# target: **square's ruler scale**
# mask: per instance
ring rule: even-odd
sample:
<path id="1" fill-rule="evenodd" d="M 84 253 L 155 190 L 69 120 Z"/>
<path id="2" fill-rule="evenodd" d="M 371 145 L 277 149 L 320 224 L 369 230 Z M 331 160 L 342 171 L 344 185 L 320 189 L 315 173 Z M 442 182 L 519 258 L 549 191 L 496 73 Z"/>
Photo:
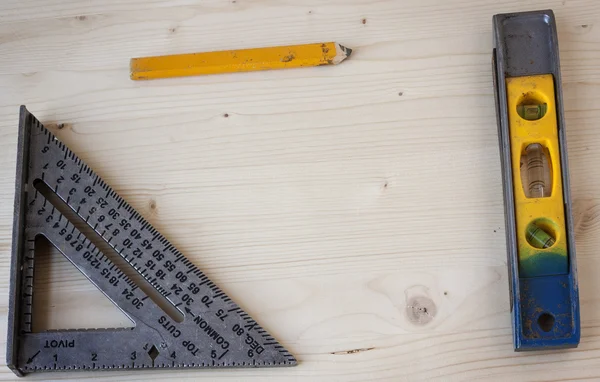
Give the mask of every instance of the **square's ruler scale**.
<path id="1" fill-rule="evenodd" d="M 10 288 L 7 346 L 7 364 L 17 375 L 50 370 L 105 370 L 113 369 L 296 366 L 296 359 L 175 248 L 84 163 L 22 106 L 20 117 Z M 32 331 L 35 260 L 35 241 L 40 234 L 51 243 L 136 324 L 134 328 Z M 145 289 L 128 277 L 95 244 L 99 241 L 108 245 L 149 284 Z M 163 310 L 145 291 L 152 287 L 172 308 Z M 83 225 L 96 237 L 77 229 Z"/>

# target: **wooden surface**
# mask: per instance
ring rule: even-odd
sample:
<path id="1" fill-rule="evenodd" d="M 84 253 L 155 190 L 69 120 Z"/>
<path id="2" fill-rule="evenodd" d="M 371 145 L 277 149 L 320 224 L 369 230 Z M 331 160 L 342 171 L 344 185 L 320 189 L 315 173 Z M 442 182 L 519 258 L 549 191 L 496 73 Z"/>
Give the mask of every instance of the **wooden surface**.
<path id="1" fill-rule="evenodd" d="M 0 362 L 4 362 L 18 108 L 23 103 L 64 142 L 297 357 L 301 365 L 288 369 L 38 374 L 29 378 L 126 380 L 321 381 L 517 380 L 600 379 L 600 133 L 600 3 L 593 0 L 532 1 L 462 0 L 376 1 L 366 0 L 203 0 L 128 0 L 86 1 L 64 0 L 10 0 L 0 2 L 0 331 Z M 582 341 L 578 350 L 517 354 L 512 351 L 501 183 L 491 71 L 491 16 L 497 12 L 553 8 L 558 20 L 581 295 Z M 131 57 L 314 42 L 336 41 L 354 49 L 352 57 L 338 66 L 140 82 L 129 81 L 128 64 Z M 41 300 L 53 313 L 47 325 L 98 326 L 105 322 L 125 323 L 106 301 L 91 303 L 100 293 L 58 257 L 51 256 L 49 277 L 41 278 L 41 285 L 54 278 Z M 2 366 L 0 379 L 14 379 L 14 374 Z"/>

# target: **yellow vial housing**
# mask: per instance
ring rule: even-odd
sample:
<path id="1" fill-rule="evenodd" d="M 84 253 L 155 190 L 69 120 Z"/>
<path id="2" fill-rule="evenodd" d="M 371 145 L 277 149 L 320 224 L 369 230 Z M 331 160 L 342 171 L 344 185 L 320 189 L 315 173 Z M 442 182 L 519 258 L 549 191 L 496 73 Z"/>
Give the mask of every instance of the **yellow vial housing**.
<path id="1" fill-rule="evenodd" d="M 552 74 L 534 76 L 512 77 L 506 79 L 507 100 L 511 146 L 517 239 L 520 277 L 533 277 L 568 273 L 568 259 L 561 169 L 554 83 Z M 543 197 L 527 197 L 526 190 L 529 185 L 523 184 L 522 171 L 527 171 L 526 151 L 529 146 L 536 143 L 542 146 L 550 173 L 550 183 L 545 186 L 550 188 L 545 192 Z M 531 108 L 531 105 L 538 105 L 546 110 L 536 119 L 526 119 L 521 116 L 523 107 Z M 540 238 L 530 235 L 534 231 L 551 238 L 554 242 L 548 247 L 543 247 L 532 241 Z"/>

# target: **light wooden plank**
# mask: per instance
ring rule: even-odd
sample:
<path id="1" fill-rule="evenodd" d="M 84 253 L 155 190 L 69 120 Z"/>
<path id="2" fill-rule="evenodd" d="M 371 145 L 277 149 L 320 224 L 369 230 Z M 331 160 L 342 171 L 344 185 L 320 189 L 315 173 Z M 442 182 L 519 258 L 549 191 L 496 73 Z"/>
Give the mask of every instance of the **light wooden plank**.
<path id="1" fill-rule="evenodd" d="M 134 0 L 93 3 L 69 0 L 25 1 L 0 3 L 0 205 L 0 291 L 0 328 L 6 328 L 8 281 L 18 106 L 24 104 L 195 263 L 298 357 L 301 364 L 293 369 L 43 374 L 30 379 L 189 380 L 355 381 L 374 380 L 543 380 L 600 378 L 600 301 L 597 297 L 600 235 L 600 137 L 598 133 L 600 82 L 600 5 L 593 1 L 411 1 L 276 1 L 142 2 Z M 501 185 L 491 73 L 491 16 L 498 12 L 554 7 L 558 19 L 581 294 L 583 344 L 575 351 L 517 354 L 512 352 Z M 164 80 L 138 84 L 127 79 L 130 57 L 322 41 L 335 40 L 355 49 L 351 58 L 337 67 Z M 94 289 L 59 266 L 60 290 L 70 284 L 79 302 Z M 414 298 L 436 308 L 430 322 L 413 310 Z M 2 367 L 0 380 L 14 379 L 13 373 Z M 0 360 L 4 360 L 5 334 L 0 339 Z"/>

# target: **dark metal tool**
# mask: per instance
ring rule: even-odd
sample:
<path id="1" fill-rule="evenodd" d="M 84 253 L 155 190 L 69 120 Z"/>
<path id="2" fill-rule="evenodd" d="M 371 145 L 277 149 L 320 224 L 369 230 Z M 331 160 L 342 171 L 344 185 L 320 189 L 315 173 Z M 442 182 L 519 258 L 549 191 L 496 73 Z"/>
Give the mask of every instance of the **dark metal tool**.
<path id="1" fill-rule="evenodd" d="M 297 363 L 294 357 L 188 260 L 84 163 L 22 106 L 20 116 L 10 287 L 7 345 L 7 365 L 19 376 L 33 372 L 57 370 L 82 370 L 293 366 Z M 40 235 L 44 236 L 78 269 L 135 323 L 135 328 L 33 331 L 32 325 L 35 261 L 35 238 Z M 129 277 L 118 267 L 117 259 L 138 277 Z M 98 249 L 103 245 L 114 253 L 113 260 L 104 250 Z"/>

